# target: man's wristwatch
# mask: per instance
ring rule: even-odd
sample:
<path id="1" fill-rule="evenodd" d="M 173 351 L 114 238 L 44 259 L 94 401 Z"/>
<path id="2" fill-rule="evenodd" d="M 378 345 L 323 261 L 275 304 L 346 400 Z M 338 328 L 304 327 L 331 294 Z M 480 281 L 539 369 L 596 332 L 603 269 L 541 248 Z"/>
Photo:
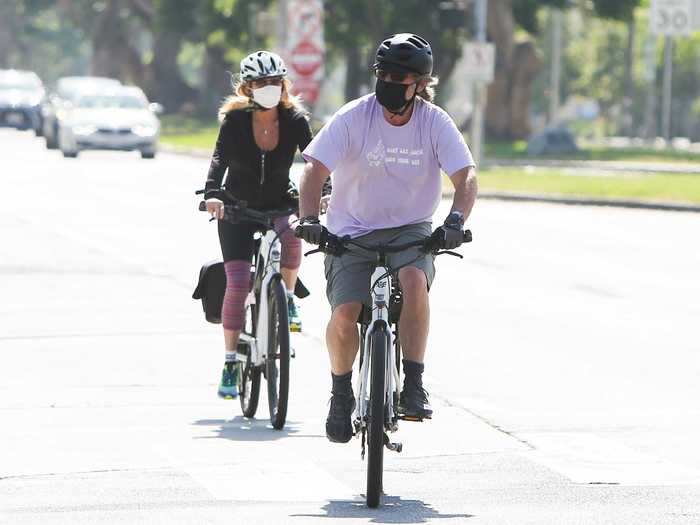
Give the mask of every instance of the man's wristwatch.
<path id="1" fill-rule="evenodd" d="M 445 226 L 453 229 L 457 229 L 461 230 L 463 227 L 465 218 L 463 213 L 454 209 L 448 216 L 445 220 L 444 223 Z"/>

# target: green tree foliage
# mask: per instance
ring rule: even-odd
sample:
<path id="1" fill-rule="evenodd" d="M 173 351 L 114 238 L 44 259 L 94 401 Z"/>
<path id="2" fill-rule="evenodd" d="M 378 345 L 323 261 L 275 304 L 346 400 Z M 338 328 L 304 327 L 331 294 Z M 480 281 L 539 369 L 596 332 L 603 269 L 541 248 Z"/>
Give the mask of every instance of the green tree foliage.
<path id="1" fill-rule="evenodd" d="M 429 40 L 434 50 L 435 62 L 435 74 L 445 81 L 449 78 L 461 53 L 461 46 L 467 37 L 465 13 L 442 0 L 325 0 L 326 19 L 330 22 L 326 24 L 326 40 L 332 57 L 342 57 L 348 61 L 348 72 L 346 84 L 346 98 L 353 98 L 359 95 L 360 84 L 370 82 L 370 69 L 377 46 L 385 36 L 401 32 L 410 32 L 418 34 Z"/>

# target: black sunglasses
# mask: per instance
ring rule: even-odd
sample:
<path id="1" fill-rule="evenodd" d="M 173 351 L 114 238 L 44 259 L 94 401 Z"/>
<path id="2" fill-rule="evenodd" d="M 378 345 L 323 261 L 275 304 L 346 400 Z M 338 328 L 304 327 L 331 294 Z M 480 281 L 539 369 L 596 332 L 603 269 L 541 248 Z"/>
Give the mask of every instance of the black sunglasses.
<path id="1" fill-rule="evenodd" d="M 379 69 L 375 69 L 375 75 L 378 79 L 389 82 L 397 83 L 401 83 L 410 77 L 414 73 L 398 72 L 390 72 L 385 70 Z"/>

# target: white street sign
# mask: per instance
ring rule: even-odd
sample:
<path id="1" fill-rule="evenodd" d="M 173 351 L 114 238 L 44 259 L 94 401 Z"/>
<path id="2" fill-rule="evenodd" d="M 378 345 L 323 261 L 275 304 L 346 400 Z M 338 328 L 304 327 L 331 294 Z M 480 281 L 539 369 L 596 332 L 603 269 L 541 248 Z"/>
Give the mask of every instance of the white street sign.
<path id="1" fill-rule="evenodd" d="M 489 43 L 466 43 L 463 49 L 463 62 L 465 70 L 465 77 L 471 80 L 481 82 L 490 83 L 494 80 L 495 62 L 495 48 L 493 44 Z"/>
<path id="2" fill-rule="evenodd" d="M 651 5 L 651 33 L 664 36 L 683 36 L 691 34 L 694 28 L 693 5 L 693 0 L 652 0 Z"/>
<path id="3" fill-rule="evenodd" d="M 318 98 L 324 75 L 325 47 L 323 25 L 323 0 L 287 0 L 288 25 L 287 34 L 287 47 L 284 53 L 290 76 L 294 84 L 295 92 L 301 93 L 305 102 L 313 105 Z"/>

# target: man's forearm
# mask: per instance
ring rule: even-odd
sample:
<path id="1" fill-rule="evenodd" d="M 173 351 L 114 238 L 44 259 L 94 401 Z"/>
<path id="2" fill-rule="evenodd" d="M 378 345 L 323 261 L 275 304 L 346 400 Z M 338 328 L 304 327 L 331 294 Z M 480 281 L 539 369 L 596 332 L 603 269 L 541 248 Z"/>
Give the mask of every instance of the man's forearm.
<path id="1" fill-rule="evenodd" d="M 478 190 L 478 187 L 475 168 L 471 167 L 456 172 L 451 178 L 455 188 L 455 191 L 453 200 L 452 211 L 459 211 L 464 214 L 465 220 L 469 217 L 475 202 Z"/>
<path id="2" fill-rule="evenodd" d="M 308 162 L 304 168 L 300 183 L 300 217 L 313 216 L 318 216 L 320 211 L 320 201 L 323 187 L 328 175 L 327 171 L 318 166 L 316 163 Z"/>

